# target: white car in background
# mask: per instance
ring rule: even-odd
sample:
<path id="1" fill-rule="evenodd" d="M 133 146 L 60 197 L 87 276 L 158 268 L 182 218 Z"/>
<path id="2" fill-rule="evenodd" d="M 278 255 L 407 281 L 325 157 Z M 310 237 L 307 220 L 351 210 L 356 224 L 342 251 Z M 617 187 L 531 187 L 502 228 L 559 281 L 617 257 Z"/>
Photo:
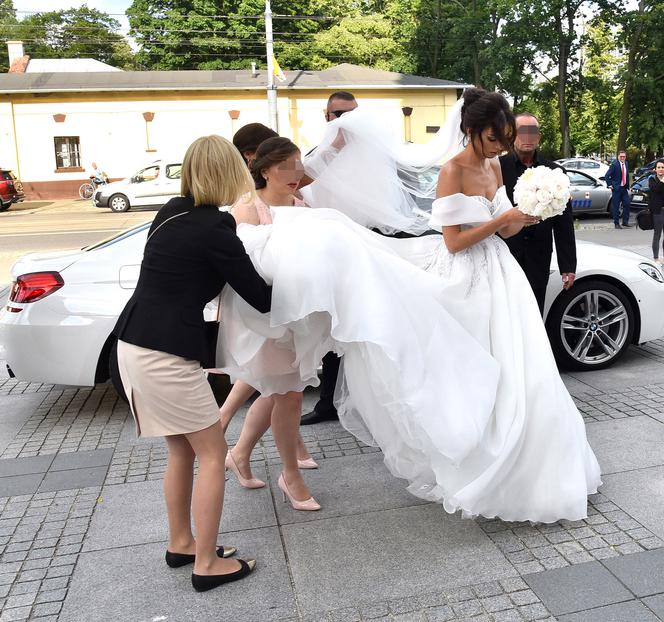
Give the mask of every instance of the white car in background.
<path id="1" fill-rule="evenodd" d="M 112 342 L 110 335 L 118 316 L 135 288 L 149 225 L 145 223 L 94 245 L 75 251 L 28 254 L 12 266 L 13 283 L 7 300 L 0 299 L 0 359 L 6 360 L 10 374 L 27 381 L 84 386 L 90 386 L 108 379 L 109 355 Z M 577 242 L 578 265 L 576 283 L 570 291 L 563 291 L 554 257 L 546 300 L 546 325 L 554 352 L 561 367 L 583 370 L 601 369 L 616 362 L 630 344 L 647 342 L 664 336 L 664 276 L 659 267 L 640 255 L 627 251 L 585 242 Z"/>
<path id="2" fill-rule="evenodd" d="M 115 212 L 125 212 L 134 207 L 143 206 L 160 207 L 172 198 L 180 195 L 181 158 L 156 160 L 138 171 L 127 179 L 98 186 L 93 196 L 93 202 L 96 207 L 103 208 L 109 208 Z"/>
<path id="3" fill-rule="evenodd" d="M 579 171 L 588 175 L 598 180 L 603 180 L 604 177 L 609 167 L 608 165 L 590 158 L 585 158 L 575 157 L 556 160 L 556 163 L 568 170 Z"/>

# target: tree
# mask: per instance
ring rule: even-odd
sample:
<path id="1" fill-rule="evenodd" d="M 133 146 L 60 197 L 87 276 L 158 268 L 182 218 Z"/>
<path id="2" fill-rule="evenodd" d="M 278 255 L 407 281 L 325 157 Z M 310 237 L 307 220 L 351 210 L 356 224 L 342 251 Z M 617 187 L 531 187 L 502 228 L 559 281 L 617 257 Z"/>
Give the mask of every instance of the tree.
<path id="1" fill-rule="evenodd" d="M 257 62 L 265 59 L 265 45 L 264 0 L 134 0 L 127 12 L 131 29 L 130 34 L 139 43 L 138 62 L 148 69 L 227 69 L 248 68 L 252 61 Z M 275 50 L 285 68 L 292 66 L 299 69 L 307 69 L 304 65 L 291 65 L 289 60 L 306 60 L 312 36 L 332 23 L 326 19 L 329 15 L 343 17 L 343 7 L 338 7 L 329 0 L 275 0 L 272 4 L 273 14 L 280 16 L 274 19 Z M 298 16 L 311 16 L 313 19 L 302 19 Z"/>
<path id="2" fill-rule="evenodd" d="M 92 58 L 120 68 L 128 68 L 132 66 L 132 52 L 127 42 L 119 32 L 120 23 L 107 14 L 83 5 L 79 8 L 39 13 L 27 17 L 18 24 L 17 30 L 19 37 L 24 41 L 26 53 L 37 58 Z"/>
<path id="3" fill-rule="evenodd" d="M 12 0 L 0 0 L 0 38 L 4 41 L 8 41 L 15 38 L 16 13 L 13 4 Z M 0 72 L 6 73 L 9 68 L 8 52 L 5 44 L 0 50 Z"/>
<path id="4" fill-rule="evenodd" d="M 616 33 L 600 16 L 589 24 L 588 31 L 582 39 L 582 56 L 584 62 L 581 68 L 579 81 L 582 86 L 574 107 L 570 122 L 572 139 L 576 152 L 583 154 L 598 154 L 603 158 L 615 150 L 620 106 L 619 97 L 619 88 L 623 62 L 619 54 Z"/>
<path id="5" fill-rule="evenodd" d="M 662 120 L 661 106 L 664 102 L 664 97 L 661 93 L 664 88 L 664 72 L 661 68 L 661 59 L 664 52 L 664 39 L 662 35 L 664 24 L 664 8 L 659 0 L 639 0 L 637 10 L 626 13 L 622 18 L 623 40 L 627 41 L 627 60 L 623 78 L 624 84 L 617 149 L 626 149 L 628 141 L 630 124 L 637 120 L 633 127 L 638 128 L 641 140 L 651 147 L 664 144 L 664 138 L 660 123 L 656 125 L 652 121 L 658 117 Z M 650 118 L 651 124 L 644 117 L 644 111 Z M 635 106 L 635 99 L 641 105 Z M 652 133 L 648 136 L 644 129 Z"/>

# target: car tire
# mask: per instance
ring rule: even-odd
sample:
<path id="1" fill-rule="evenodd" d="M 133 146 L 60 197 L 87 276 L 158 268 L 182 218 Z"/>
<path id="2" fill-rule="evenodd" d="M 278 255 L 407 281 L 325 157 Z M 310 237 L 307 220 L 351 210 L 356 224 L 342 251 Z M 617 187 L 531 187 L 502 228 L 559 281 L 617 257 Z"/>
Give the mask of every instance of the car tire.
<path id="1" fill-rule="evenodd" d="M 114 212 L 127 212 L 130 208 L 130 204 L 128 199 L 125 195 L 121 194 L 114 194 L 109 198 L 108 203 L 109 208 Z"/>
<path id="2" fill-rule="evenodd" d="M 3 202 L 1 198 L 0 200 L 0 212 L 3 212 L 8 210 L 12 204 L 12 202 L 11 200 L 6 203 Z"/>
<path id="3" fill-rule="evenodd" d="M 561 292 L 552 306 L 547 318 L 547 330 L 554 355 L 560 367 L 567 370 L 586 371 L 603 369 L 612 365 L 624 354 L 632 341 L 635 328 L 635 311 L 627 295 L 617 285 L 598 279 L 589 279 L 576 284 L 569 290 Z"/>

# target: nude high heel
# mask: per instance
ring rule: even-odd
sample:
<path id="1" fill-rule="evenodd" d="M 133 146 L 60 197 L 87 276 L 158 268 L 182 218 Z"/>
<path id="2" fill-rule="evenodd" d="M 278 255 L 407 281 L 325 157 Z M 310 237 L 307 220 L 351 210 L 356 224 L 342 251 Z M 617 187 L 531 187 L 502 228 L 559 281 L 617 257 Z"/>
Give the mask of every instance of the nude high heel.
<path id="1" fill-rule="evenodd" d="M 243 477 L 240 473 L 239 469 L 233 458 L 231 450 L 228 450 L 225 462 L 226 467 L 232 470 L 241 486 L 250 489 L 258 489 L 266 486 L 265 482 L 259 479 L 255 478 L 248 479 Z"/>
<path id="2" fill-rule="evenodd" d="M 282 472 L 278 479 L 278 485 L 282 493 L 284 502 L 289 501 L 293 509 L 303 511 L 316 511 L 321 509 L 321 507 L 312 496 L 304 501 L 299 501 L 293 498 L 289 491 Z"/>
<path id="3" fill-rule="evenodd" d="M 297 461 L 299 469 L 318 469 L 319 466 L 311 457 L 303 460 L 298 459 Z"/>

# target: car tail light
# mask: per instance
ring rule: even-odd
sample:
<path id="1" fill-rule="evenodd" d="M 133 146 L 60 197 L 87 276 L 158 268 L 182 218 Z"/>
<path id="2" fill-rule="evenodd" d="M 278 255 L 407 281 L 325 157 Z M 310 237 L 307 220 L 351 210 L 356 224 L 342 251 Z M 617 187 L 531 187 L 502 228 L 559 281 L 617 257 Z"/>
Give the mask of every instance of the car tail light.
<path id="1" fill-rule="evenodd" d="M 42 299 L 58 290 L 64 285 L 64 281 L 59 273 L 54 271 L 42 272 L 29 273 L 19 276 L 13 284 L 8 302 L 21 303 L 30 303 Z"/>

